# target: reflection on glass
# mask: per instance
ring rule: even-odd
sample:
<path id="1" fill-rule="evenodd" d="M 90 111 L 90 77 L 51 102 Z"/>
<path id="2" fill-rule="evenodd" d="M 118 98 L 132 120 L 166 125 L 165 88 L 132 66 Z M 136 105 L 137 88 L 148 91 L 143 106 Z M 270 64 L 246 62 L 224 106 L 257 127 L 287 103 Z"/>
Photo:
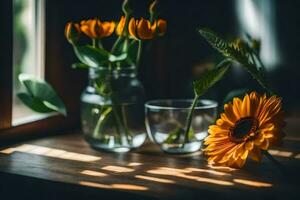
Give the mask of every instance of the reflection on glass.
<path id="1" fill-rule="evenodd" d="M 44 0 L 13 0 L 13 73 L 13 111 L 12 122 L 15 126 L 20 124 L 38 119 L 45 117 L 46 116 L 34 113 L 22 104 L 16 96 L 17 93 L 20 92 L 20 84 L 18 80 L 18 75 L 21 73 L 26 73 L 31 74 L 39 78 L 44 78 L 44 43 L 43 45 L 44 38 Z"/>

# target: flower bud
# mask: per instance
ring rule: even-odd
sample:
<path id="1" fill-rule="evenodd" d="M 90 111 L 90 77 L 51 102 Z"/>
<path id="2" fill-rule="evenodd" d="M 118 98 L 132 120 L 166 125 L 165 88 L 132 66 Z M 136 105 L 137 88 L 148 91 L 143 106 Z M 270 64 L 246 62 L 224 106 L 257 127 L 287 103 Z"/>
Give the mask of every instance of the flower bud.
<path id="1" fill-rule="evenodd" d="M 67 24 L 65 28 L 65 36 L 69 42 L 73 44 L 74 43 L 78 41 L 80 36 L 80 32 L 81 33 L 79 24 L 70 22 L 68 23 Z"/>
<path id="2" fill-rule="evenodd" d="M 117 35 L 120 36 L 125 33 L 124 32 L 123 30 L 125 26 L 125 18 L 126 17 L 122 16 L 116 28 L 116 30 L 115 30 Z"/>

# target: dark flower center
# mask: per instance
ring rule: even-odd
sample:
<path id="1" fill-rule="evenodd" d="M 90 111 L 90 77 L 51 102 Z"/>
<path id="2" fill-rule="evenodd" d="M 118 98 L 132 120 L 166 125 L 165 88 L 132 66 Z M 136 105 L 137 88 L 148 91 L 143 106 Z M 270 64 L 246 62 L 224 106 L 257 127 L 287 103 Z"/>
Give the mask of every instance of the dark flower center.
<path id="1" fill-rule="evenodd" d="M 255 137 L 256 136 L 256 132 L 258 128 L 258 121 L 255 119 L 251 117 L 244 117 L 237 121 L 234 126 L 230 130 L 229 137 L 230 135 L 230 140 L 236 143 L 240 143 L 246 141 Z"/>

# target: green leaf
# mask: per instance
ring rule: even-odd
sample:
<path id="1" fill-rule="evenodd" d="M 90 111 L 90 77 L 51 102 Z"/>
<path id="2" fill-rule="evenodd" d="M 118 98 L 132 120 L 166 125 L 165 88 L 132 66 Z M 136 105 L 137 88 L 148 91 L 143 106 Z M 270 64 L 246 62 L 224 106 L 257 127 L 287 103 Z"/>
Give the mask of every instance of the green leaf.
<path id="1" fill-rule="evenodd" d="M 87 69 L 91 68 L 87 65 L 82 63 L 74 63 L 73 65 L 72 63 L 72 68 L 75 69 Z"/>
<path id="2" fill-rule="evenodd" d="M 234 50 L 229 43 L 220 37 L 214 32 L 213 31 L 206 28 L 202 28 L 204 29 L 199 29 L 199 31 L 200 35 L 208 41 L 211 45 L 213 47 L 216 49 L 226 57 L 228 57 L 232 56 L 232 51 L 234 51 Z"/>
<path id="3" fill-rule="evenodd" d="M 79 60 L 86 65 L 90 66 L 91 67 L 97 67 L 101 66 L 106 62 L 108 62 L 109 58 L 109 53 L 103 49 L 97 49 L 89 45 L 82 46 L 78 46 L 74 45 L 74 50 Z"/>
<path id="4" fill-rule="evenodd" d="M 175 130 L 170 131 L 167 138 L 164 142 L 164 143 L 171 144 L 178 143 L 178 140 L 181 138 L 179 137 L 185 133 L 185 130 L 179 126 L 174 129 Z M 191 140 L 194 138 L 194 131 L 191 126 L 188 135 L 188 139 Z"/>
<path id="5" fill-rule="evenodd" d="M 129 44 L 128 51 L 128 53 L 127 60 L 129 64 L 135 64 L 136 60 L 137 60 L 138 48 L 138 41 L 134 40 Z"/>
<path id="6" fill-rule="evenodd" d="M 27 93 L 18 93 L 17 95 L 20 100 L 28 107 L 37 112 L 42 113 L 46 113 L 53 112 L 53 110 L 44 105 L 44 103 L 40 100 L 36 98 L 33 97 Z"/>
<path id="7" fill-rule="evenodd" d="M 232 59 L 237 62 L 238 62 L 249 71 L 256 73 L 257 73 L 257 69 L 255 65 L 250 58 L 251 52 L 249 52 L 249 46 L 241 40 L 239 40 L 235 43 L 229 42 L 220 37 L 214 32 L 208 29 L 204 28 L 199 30 L 199 33 L 209 42 L 212 47 L 216 49 L 226 57 Z M 243 46 L 238 44 L 238 42 L 242 44 L 243 44 Z"/>
<path id="8" fill-rule="evenodd" d="M 246 93 L 250 91 L 250 90 L 246 88 L 241 88 L 243 89 L 238 89 L 230 91 L 225 97 L 223 101 L 224 104 L 227 103 L 231 102 L 235 96 L 236 97 L 242 98 Z"/>
<path id="9" fill-rule="evenodd" d="M 50 85 L 46 82 L 42 80 L 37 79 L 32 76 L 25 74 L 20 74 L 19 77 L 19 81 L 25 86 L 26 92 L 19 93 L 17 94 L 21 101 L 27 106 L 33 110 L 37 112 L 43 113 L 47 113 L 55 111 L 66 116 L 66 109 L 62 101 L 58 96 L 52 86 Z"/>
<path id="10" fill-rule="evenodd" d="M 228 69 L 229 67 L 232 63 L 230 60 L 226 59 L 219 63 L 217 67 L 211 70 L 206 71 L 202 76 L 200 79 L 194 81 L 193 83 L 194 85 L 194 89 L 195 93 L 197 96 L 201 96 L 211 87 L 218 81 L 221 79 Z"/>
<path id="11" fill-rule="evenodd" d="M 128 44 L 128 39 L 127 41 L 126 37 L 118 37 L 118 38 L 115 43 L 111 51 L 112 54 L 115 55 L 119 55 L 125 52 L 127 48 Z"/>
<path id="12" fill-rule="evenodd" d="M 261 72 L 260 73 L 259 68 L 252 58 L 253 56 L 253 50 L 248 44 L 241 40 L 238 40 L 238 42 L 232 43 L 233 42 L 228 42 L 209 29 L 204 28 L 199 30 L 199 32 L 211 45 L 213 47 L 223 54 L 226 58 L 229 58 L 241 64 L 241 66 L 245 68 L 252 76 L 262 87 L 268 91 L 270 91 Z"/>
<path id="13" fill-rule="evenodd" d="M 112 62 L 117 62 L 125 60 L 127 57 L 127 53 L 122 53 L 124 54 L 121 54 L 117 56 L 111 54 L 109 57 L 109 61 Z"/>
<path id="14" fill-rule="evenodd" d="M 164 142 L 164 143 L 171 144 L 176 143 L 177 139 L 178 141 L 180 136 L 183 132 L 184 134 L 184 129 L 183 129 L 179 127 L 176 128 L 170 132 L 169 133 L 167 138 Z"/>

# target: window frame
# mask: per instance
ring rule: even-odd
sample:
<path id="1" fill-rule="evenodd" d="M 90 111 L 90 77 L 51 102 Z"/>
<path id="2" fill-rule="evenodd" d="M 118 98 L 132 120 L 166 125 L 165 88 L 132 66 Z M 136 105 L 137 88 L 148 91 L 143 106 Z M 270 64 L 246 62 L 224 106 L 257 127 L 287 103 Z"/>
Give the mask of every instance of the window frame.
<path id="1" fill-rule="evenodd" d="M 80 116 L 79 108 L 80 104 L 79 98 L 81 90 L 86 83 L 86 78 L 82 78 L 82 73 L 71 73 L 70 59 L 58 59 L 66 50 L 67 43 L 64 38 L 63 31 L 56 23 L 62 24 L 66 23 L 65 17 L 60 16 L 55 12 L 58 2 L 56 1 L 45 1 L 45 61 L 45 78 L 55 89 L 62 98 L 66 105 L 68 113 L 67 117 L 59 116 L 61 115 L 50 116 L 44 119 L 16 126 L 12 126 L 13 78 L 13 1 L 9 0 L 2 0 L 0 3 L 0 21 L 2 28 L 3 34 L 0 38 L 0 66 L 0 92 L 1 96 L 0 101 L 0 140 L 4 143 L 34 136 L 44 136 L 59 131 L 79 128 Z M 65 88 L 76 88 L 76 92 L 66 92 Z M 70 82 L 67 78 L 63 77 L 69 77 L 73 80 L 77 80 L 75 84 Z"/>

